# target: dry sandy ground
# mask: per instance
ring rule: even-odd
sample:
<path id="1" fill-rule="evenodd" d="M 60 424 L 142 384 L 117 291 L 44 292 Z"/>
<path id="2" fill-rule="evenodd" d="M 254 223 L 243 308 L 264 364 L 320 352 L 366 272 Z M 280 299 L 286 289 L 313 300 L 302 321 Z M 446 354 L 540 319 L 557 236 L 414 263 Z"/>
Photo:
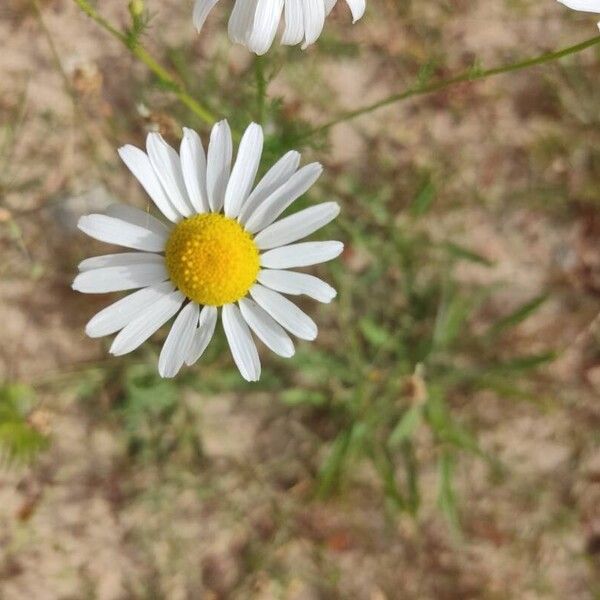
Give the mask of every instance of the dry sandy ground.
<path id="1" fill-rule="evenodd" d="M 128 464 L 122 438 L 112 422 L 96 415 L 109 400 L 100 395 L 92 412 L 61 375 L 104 357 L 101 344 L 84 338 L 82 325 L 104 301 L 76 296 L 69 287 L 75 263 L 90 247 L 72 230 L 77 214 L 107 205 L 115 193 L 143 203 L 140 193 L 117 162 L 114 150 L 121 142 L 120 111 L 131 112 L 136 100 L 128 91 L 127 79 L 145 74 L 118 46 L 84 19 L 68 0 L 44 1 L 43 16 L 82 112 L 75 111 L 38 20 L 25 1 L 3 0 L 0 10 L 0 119 L 18 126 L 10 158 L 2 163 L 2 180 L 25 184 L 1 189 L 0 378 L 38 384 L 44 418 L 54 437 L 51 448 L 33 469 L 0 474 L 0 599 L 14 600 L 157 598 L 416 599 L 595 599 L 600 595 L 600 454 L 598 450 L 600 371 L 596 318 L 600 286 L 597 227 L 591 214 L 562 220 L 536 209 L 512 204 L 508 195 L 530 176 L 523 155 L 553 120 L 541 111 L 523 114 L 516 99 L 543 92 L 543 81 L 517 77 L 507 93 L 507 78 L 448 93 L 454 112 L 436 107 L 436 98 L 388 110 L 333 130 L 331 168 L 359 169 L 367 148 L 364 135 L 378 134 L 403 163 L 428 165 L 433 147 L 448 170 L 468 164 L 447 180 L 446 198 L 481 189 L 484 206 L 460 205 L 430 224 L 432 232 L 453 232 L 496 263 L 492 272 L 465 268 L 464 279 L 491 277 L 508 282 L 496 301 L 511 306 L 553 284 L 558 291 L 552 301 L 518 334 L 533 348 L 549 340 L 568 351 L 543 374 L 547 390 L 537 404 L 517 403 L 483 393 L 464 401 L 485 449 L 495 453 L 508 469 L 501 481 L 491 481 L 486 465 L 466 458 L 457 471 L 465 537 L 454 540 L 436 508 L 433 460 L 427 463 L 427 439 L 424 444 L 425 507 L 417 522 L 386 513 L 377 480 L 369 468 L 357 466 L 340 497 L 326 502 L 309 502 L 311 483 L 325 449 L 317 446 L 302 412 L 289 409 L 260 394 L 201 398 L 189 391 L 181 398 L 199 417 L 205 457 L 199 462 L 189 459 L 189 471 L 177 465 Z M 564 16 L 550 1 L 526 8 L 464 0 L 453 15 L 451 1 L 409 9 L 400 36 L 390 0 L 372 8 L 372 17 L 350 33 L 369 48 L 362 58 L 327 64 L 330 85 L 338 94 L 339 105 L 349 107 L 395 89 L 403 82 L 403 55 L 417 61 L 426 55 L 426 33 L 443 16 L 440 47 L 455 48 L 447 64 L 461 69 L 471 54 L 493 63 L 517 46 L 525 55 L 585 37 L 580 31 L 594 23 L 563 24 Z M 154 26 L 164 40 L 194 43 L 205 54 L 228 46 L 224 38 L 207 47 L 187 28 L 188 2 L 161 2 Z M 545 174 L 550 184 L 562 182 L 567 194 L 584 195 L 581 181 L 559 161 Z M 125 2 L 99 2 L 105 14 L 121 19 Z M 271 89 L 292 98 L 295 90 L 281 77 Z M 136 131 L 144 128 L 143 115 L 133 114 Z M 319 108 L 309 105 L 302 110 L 319 119 Z M 337 15 L 339 27 L 346 27 L 345 15 Z M 245 60 L 236 49 L 229 60 Z"/>

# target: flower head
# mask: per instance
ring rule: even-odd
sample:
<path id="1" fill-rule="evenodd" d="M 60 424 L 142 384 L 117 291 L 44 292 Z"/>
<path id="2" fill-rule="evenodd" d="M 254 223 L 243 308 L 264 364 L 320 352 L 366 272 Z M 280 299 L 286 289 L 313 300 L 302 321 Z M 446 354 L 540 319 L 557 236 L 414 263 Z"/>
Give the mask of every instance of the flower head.
<path id="1" fill-rule="evenodd" d="M 285 25 L 281 42 L 286 45 L 295 45 L 301 43 L 303 49 L 315 42 L 319 37 L 324 26 L 325 19 L 335 5 L 337 0 L 234 0 L 234 6 L 230 17 L 228 30 L 231 40 L 245 46 L 258 55 L 266 54 L 273 42 L 283 14 Z M 193 17 L 195 28 L 200 31 L 209 13 L 218 0 L 196 0 Z M 350 8 L 354 23 L 364 15 L 367 0 L 345 0 Z"/>
<path id="2" fill-rule="evenodd" d="M 109 352 L 117 356 L 133 351 L 172 318 L 176 317 L 161 351 L 158 369 L 162 377 L 174 377 L 184 364 L 191 365 L 199 359 L 213 336 L 219 312 L 233 358 L 245 380 L 256 381 L 260 376 L 260 360 L 251 332 L 276 354 L 286 357 L 294 355 L 294 345 L 287 332 L 307 341 L 318 335 L 315 322 L 284 295 L 303 295 L 328 303 L 337 295 L 331 286 L 314 276 L 288 269 L 318 264 L 339 256 L 344 246 L 338 241 L 297 242 L 332 221 L 340 211 L 337 202 L 324 202 L 278 220 L 279 216 L 316 181 L 323 169 L 317 162 L 299 168 L 300 155 L 292 150 L 282 157 L 252 190 L 261 157 L 264 133 L 258 124 L 250 124 L 243 136 L 232 168 L 232 137 L 226 120 L 213 126 L 206 155 L 197 132 L 185 128 L 179 154 L 156 133 L 148 134 L 146 152 L 127 144 L 118 153 L 155 203 L 167 222 L 131 206 L 114 205 L 105 213 L 81 217 L 78 227 L 95 239 L 134 250 L 82 260 L 72 288 L 85 293 L 102 293 L 138 289 L 95 315 L 86 325 L 86 333 L 93 338 L 117 333 Z"/>

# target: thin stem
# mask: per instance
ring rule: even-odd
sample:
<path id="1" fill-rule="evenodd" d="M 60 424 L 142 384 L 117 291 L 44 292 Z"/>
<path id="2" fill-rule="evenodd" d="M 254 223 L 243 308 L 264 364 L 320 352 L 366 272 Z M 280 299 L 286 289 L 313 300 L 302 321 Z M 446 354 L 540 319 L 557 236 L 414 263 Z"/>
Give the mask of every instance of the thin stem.
<path id="1" fill-rule="evenodd" d="M 74 0 L 76 3 L 83 11 L 87 15 L 103 28 L 126 45 L 128 44 L 127 36 L 122 32 L 118 30 L 108 21 L 104 18 L 85 0 Z"/>
<path id="2" fill-rule="evenodd" d="M 432 83 L 416 85 L 402 92 L 390 96 L 369 105 L 343 113 L 330 121 L 310 131 L 306 136 L 307 137 L 323 132 L 340 123 L 348 121 L 394 103 L 413 97 L 437 92 L 458 83 L 471 82 L 494 76 L 535 66 L 554 61 L 569 55 L 575 54 L 600 43 L 600 36 L 596 36 L 583 42 L 557 51 L 545 53 L 522 61 L 486 70 L 469 69 L 449 79 Z"/>
<path id="3" fill-rule="evenodd" d="M 89 4 L 88 0 L 74 0 L 81 10 L 102 28 L 122 43 L 130 52 L 150 69 L 164 86 L 171 90 L 177 98 L 201 120 L 208 124 L 213 124 L 216 120 L 209 110 L 204 107 L 190 95 L 183 84 L 179 81 L 146 50 L 137 40 L 133 40 L 125 33 L 119 30 L 103 17 Z"/>
<path id="4" fill-rule="evenodd" d="M 256 118 L 258 123 L 262 125 L 264 120 L 264 114 L 266 95 L 266 89 L 267 85 L 264 70 L 264 58 L 261 56 L 255 56 L 254 67 L 256 83 L 257 97 L 256 101 L 257 105 L 257 113 Z"/>

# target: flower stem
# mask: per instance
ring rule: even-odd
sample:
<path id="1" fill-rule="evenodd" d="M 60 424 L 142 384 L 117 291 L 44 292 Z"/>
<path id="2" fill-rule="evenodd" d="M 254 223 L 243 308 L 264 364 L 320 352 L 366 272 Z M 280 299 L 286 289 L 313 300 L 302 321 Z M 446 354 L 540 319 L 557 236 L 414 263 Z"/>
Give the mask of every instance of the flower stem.
<path id="1" fill-rule="evenodd" d="M 265 105 L 267 84 L 264 71 L 264 56 L 255 56 L 254 66 L 256 86 L 256 118 L 258 123 L 262 125 L 264 120 Z"/>
<path id="2" fill-rule="evenodd" d="M 506 73 L 521 70 L 557 60 L 566 56 L 578 53 L 600 43 L 600 36 L 596 36 L 577 44 L 560 50 L 546 53 L 521 61 L 485 70 L 471 68 L 449 79 L 436 82 L 417 85 L 368 105 L 343 113 L 330 121 L 310 131 L 305 137 L 309 137 L 323 132 L 340 123 L 351 120 L 389 105 L 412 97 L 434 93 L 460 83 L 471 82 Z"/>
<path id="3" fill-rule="evenodd" d="M 209 110 L 203 106 L 188 92 L 183 84 L 179 81 L 162 65 L 136 39 L 132 39 L 127 33 L 119 30 L 103 17 L 89 4 L 88 0 L 74 0 L 81 10 L 102 28 L 122 43 L 131 53 L 148 67 L 165 87 L 172 91 L 177 98 L 201 120 L 208 124 L 213 124 L 216 120 Z"/>

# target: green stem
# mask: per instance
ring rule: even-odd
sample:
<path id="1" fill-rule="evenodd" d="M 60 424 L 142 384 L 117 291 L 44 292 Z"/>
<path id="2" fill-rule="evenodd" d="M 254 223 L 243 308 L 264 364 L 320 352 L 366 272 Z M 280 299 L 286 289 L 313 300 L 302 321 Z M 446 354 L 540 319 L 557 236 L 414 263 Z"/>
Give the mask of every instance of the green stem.
<path id="1" fill-rule="evenodd" d="M 208 124 L 213 124 L 216 120 L 214 116 L 194 98 L 186 89 L 183 84 L 179 81 L 163 66 L 137 41 L 132 41 L 128 35 L 114 27 L 110 22 L 103 17 L 89 4 L 88 0 L 74 0 L 81 10 L 101 27 L 122 43 L 130 52 L 150 69 L 164 86 L 171 90 L 179 100 L 196 115 L 199 119 Z"/>
<path id="2" fill-rule="evenodd" d="M 267 85 L 264 70 L 264 58 L 261 56 L 256 56 L 254 63 L 255 76 L 256 80 L 257 98 L 257 122 L 262 125 L 263 124 L 266 95 L 266 89 Z"/>
<path id="3" fill-rule="evenodd" d="M 484 70 L 469 69 L 449 79 L 432 83 L 418 85 L 363 107 L 346 112 L 309 132 L 305 137 L 309 137 L 325 131 L 338 124 L 351 120 L 389 105 L 412 97 L 434 93 L 456 84 L 475 81 L 494 76 L 535 66 L 554 61 L 569 55 L 575 54 L 600 43 L 600 36 L 596 36 L 583 42 L 557 51 L 545 53 L 529 59 L 490 69 Z"/>
<path id="4" fill-rule="evenodd" d="M 110 33 L 125 45 L 129 43 L 126 35 L 115 28 L 110 22 L 105 19 L 85 0 L 74 0 L 78 6 L 82 9 L 82 11 L 104 29 Z"/>

